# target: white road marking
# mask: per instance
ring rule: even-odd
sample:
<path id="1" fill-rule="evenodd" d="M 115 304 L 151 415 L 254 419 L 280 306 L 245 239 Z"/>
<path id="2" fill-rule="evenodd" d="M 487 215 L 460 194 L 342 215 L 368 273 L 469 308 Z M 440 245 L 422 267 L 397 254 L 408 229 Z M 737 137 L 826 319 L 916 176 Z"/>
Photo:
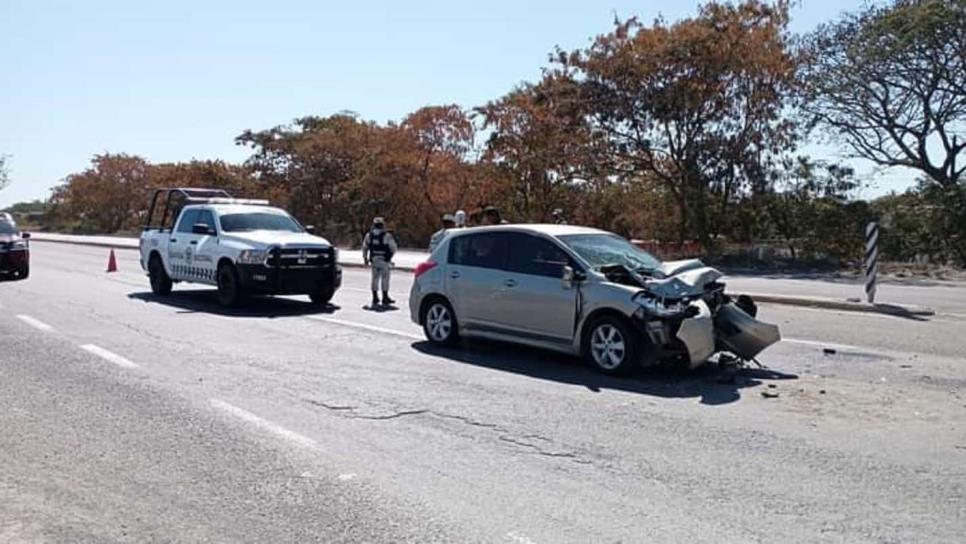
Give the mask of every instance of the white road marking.
<path id="1" fill-rule="evenodd" d="M 285 428 L 245 410 L 223 401 L 216 399 L 210 399 L 210 404 L 215 408 L 225 412 L 270 433 L 304 447 L 316 449 L 319 448 L 317 442 L 310 438 Z"/>
<path id="2" fill-rule="evenodd" d="M 527 537 L 515 532 L 511 532 L 507 533 L 507 537 L 513 542 L 520 544 L 535 544 L 535 542 Z"/>
<path id="3" fill-rule="evenodd" d="M 354 473 L 346 473 L 344 474 L 340 474 L 337 478 L 341 481 L 348 481 L 354 479 L 357 475 Z"/>
<path id="4" fill-rule="evenodd" d="M 47 331 L 54 330 L 51 326 L 36 319 L 28 315 L 20 314 L 15 316 L 22 321 L 40 330 Z"/>
<path id="5" fill-rule="evenodd" d="M 357 322 L 312 315 L 305 317 L 315 320 L 369 331 L 374 332 L 393 335 L 416 340 L 425 340 L 424 336 L 417 334 Z"/>
<path id="6" fill-rule="evenodd" d="M 131 361 L 117 354 L 93 344 L 87 344 L 80 346 L 82 349 L 118 366 L 131 369 L 138 368 L 138 365 Z"/>

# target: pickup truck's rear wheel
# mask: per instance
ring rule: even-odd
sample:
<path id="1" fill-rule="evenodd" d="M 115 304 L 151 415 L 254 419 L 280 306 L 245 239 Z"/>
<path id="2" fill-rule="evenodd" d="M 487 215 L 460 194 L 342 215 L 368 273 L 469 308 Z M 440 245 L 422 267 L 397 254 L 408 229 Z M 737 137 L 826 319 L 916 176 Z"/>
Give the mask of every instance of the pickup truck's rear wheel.
<path id="1" fill-rule="evenodd" d="M 18 279 L 25 279 L 29 277 L 29 264 L 25 264 L 19 271 L 17 275 Z"/>
<path id="2" fill-rule="evenodd" d="M 225 307 L 235 307 L 241 302 L 242 294 L 237 272 L 233 266 L 229 264 L 223 264 L 218 268 L 217 275 L 217 286 L 218 300 L 221 305 Z"/>
<path id="3" fill-rule="evenodd" d="M 324 306 L 328 304 L 334 296 L 335 290 L 333 286 L 322 286 L 317 292 L 309 294 L 310 300 L 315 304 L 322 306 Z"/>
<path id="4" fill-rule="evenodd" d="M 167 295 L 171 293 L 172 289 L 172 280 L 167 274 L 159 256 L 153 255 L 150 259 L 148 267 L 151 288 L 154 295 Z"/>

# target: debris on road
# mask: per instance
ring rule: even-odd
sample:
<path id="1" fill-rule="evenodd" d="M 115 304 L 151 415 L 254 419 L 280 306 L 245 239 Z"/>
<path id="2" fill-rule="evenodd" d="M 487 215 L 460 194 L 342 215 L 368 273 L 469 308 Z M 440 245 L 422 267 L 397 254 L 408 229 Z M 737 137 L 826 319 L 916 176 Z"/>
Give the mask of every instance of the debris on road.
<path id="1" fill-rule="evenodd" d="M 823 350 L 823 354 L 827 356 L 837 354 L 837 350 L 830 348 L 824 348 Z"/>
<path id="2" fill-rule="evenodd" d="M 761 393 L 762 397 L 767 398 L 778 398 L 780 394 L 779 393 L 778 391 L 768 390 L 762 390 Z"/>

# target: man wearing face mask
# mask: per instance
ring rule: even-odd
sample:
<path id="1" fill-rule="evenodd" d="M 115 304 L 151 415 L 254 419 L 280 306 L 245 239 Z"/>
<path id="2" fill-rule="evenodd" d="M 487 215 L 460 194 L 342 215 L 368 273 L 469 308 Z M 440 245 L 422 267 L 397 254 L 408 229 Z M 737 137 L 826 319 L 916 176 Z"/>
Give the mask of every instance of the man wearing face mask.
<path id="1" fill-rule="evenodd" d="M 364 264 L 371 267 L 371 275 L 372 307 L 380 306 L 379 289 L 382 293 L 382 305 L 388 306 L 396 303 L 389 296 L 390 273 L 392 265 L 392 259 L 398 248 L 393 236 L 386 230 L 384 218 L 376 217 L 373 221 L 371 229 L 365 236 L 363 242 L 362 253 Z"/>

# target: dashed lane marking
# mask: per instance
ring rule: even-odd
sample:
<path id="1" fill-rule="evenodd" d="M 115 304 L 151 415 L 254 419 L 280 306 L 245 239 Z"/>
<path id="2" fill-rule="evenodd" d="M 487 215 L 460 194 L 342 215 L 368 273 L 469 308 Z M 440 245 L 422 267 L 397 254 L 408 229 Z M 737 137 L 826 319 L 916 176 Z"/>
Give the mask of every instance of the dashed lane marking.
<path id="1" fill-rule="evenodd" d="M 34 318 L 28 315 L 20 314 L 16 316 L 17 318 L 31 326 L 44 331 L 49 331 L 53 330 L 53 327 Z"/>
<path id="2" fill-rule="evenodd" d="M 93 344 L 87 344 L 85 345 L 79 346 L 86 351 L 99 357 L 120 367 L 129 369 L 138 368 L 137 364 L 117 354 Z"/>
<path id="3" fill-rule="evenodd" d="M 419 340 L 425 340 L 424 336 L 418 334 L 402 331 L 351 321 L 324 317 L 320 316 L 305 316 L 309 319 L 330 323 L 338 325 L 360 329 L 383 334 L 388 334 L 410 339 Z"/>
<path id="4" fill-rule="evenodd" d="M 511 531 L 506 535 L 509 540 L 518 544 L 535 544 L 535 542 L 527 537 L 516 532 Z"/>
<path id="5" fill-rule="evenodd" d="M 227 413 L 252 425 L 286 440 L 307 448 L 317 449 L 318 445 L 316 441 L 303 435 L 287 429 L 243 409 L 226 402 L 216 399 L 210 399 L 211 406 L 217 409 Z"/>

